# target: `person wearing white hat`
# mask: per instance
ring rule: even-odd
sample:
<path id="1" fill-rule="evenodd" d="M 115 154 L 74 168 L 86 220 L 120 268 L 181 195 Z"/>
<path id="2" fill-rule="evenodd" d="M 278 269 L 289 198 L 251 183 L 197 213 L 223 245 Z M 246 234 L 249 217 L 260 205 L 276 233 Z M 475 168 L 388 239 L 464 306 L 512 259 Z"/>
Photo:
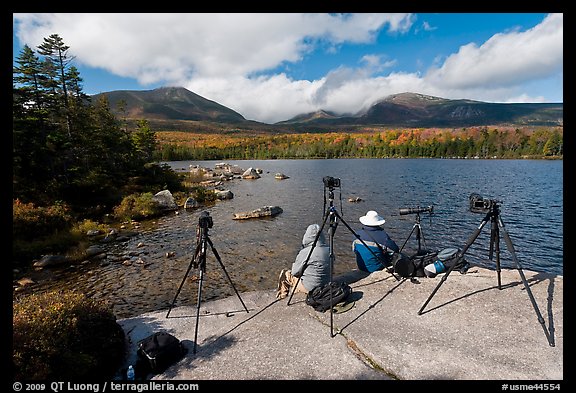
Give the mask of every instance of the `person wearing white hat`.
<path id="1" fill-rule="evenodd" d="M 352 248 L 356 258 L 357 265 L 359 270 L 369 273 L 380 270 L 392 265 L 392 256 L 400 251 L 398 246 L 381 226 L 385 223 L 385 219 L 374 210 L 370 210 L 363 216 L 359 218 L 360 223 L 364 226 L 356 232 L 360 239 L 355 238 L 352 243 Z"/>

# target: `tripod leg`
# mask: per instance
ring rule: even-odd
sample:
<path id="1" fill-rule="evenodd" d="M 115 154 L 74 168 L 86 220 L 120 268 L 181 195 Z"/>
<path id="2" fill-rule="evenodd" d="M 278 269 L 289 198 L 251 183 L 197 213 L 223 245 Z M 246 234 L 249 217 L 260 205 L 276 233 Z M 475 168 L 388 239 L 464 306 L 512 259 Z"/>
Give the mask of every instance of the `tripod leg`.
<path id="1" fill-rule="evenodd" d="M 337 225 L 337 216 L 330 214 L 330 222 L 329 245 L 329 258 L 330 264 L 329 268 L 330 282 L 331 284 L 333 281 L 333 265 L 335 260 L 334 249 L 334 238 L 335 232 Z M 334 306 L 332 294 L 332 290 L 330 293 L 330 327 L 331 337 L 335 337 L 333 326 L 333 319 L 334 311 L 333 306 Z M 335 211 L 332 213 L 335 214 Z"/>
<path id="2" fill-rule="evenodd" d="M 199 243 L 198 243 L 193 257 L 181 282 L 172 302 L 170 306 L 166 315 L 167 319 L 169 315 L 183 286 L 188 275 L 193 265 L 195 265 L 195 261 L 197 258 L 200 252 L 201 248 L 201 244 Z"/>
<path id="3" fill-rule="evenodd" d="M 474 242 L 490 218 L 491 214 L 487 214 L 479 226 L 474 232 L 471 236 L 461 252 L 460 253 L 457 262 L 453 264 L 443 276 L 441 280 L 429 296 L 418 312 L 418 315 L 422 315 L 423 311 L 432 298 L 439 289 L 441 285 L 445 282 L 448 276 L 451 272 L 458 264 L 468 249 Z"/>
<path id="4" fill-rule="evenodd" d="M 524 274 L 520 263 L 517 257 L 513 244 L 501 218 L 498 218 L 498 223 L 502 230 L 507 247 L 512 256 L 513 261 L 516 265 L 518 271 L 525 288 L 528 294 L 529 298 L 536 313 L 538 320 L 542 327 L 546 336 L 550 346 L 554 348 L 555 344 L 546 327 L 544 319 L 541 314 L 538 307 L 534 297 L 528 284 Z"/>
<path id="5" fill-rule="evenodd" d="M 495 218 L 493 218 L 493 225 L 491 234 L 490 259 L 492 256 L 491 251 L 492 253 L 492 248 L 495 254 L 498 288 L 498 289 L 502 290 L 501 285 L 501 271 L 500 256 L 500 252 L 499 237 L 500 239 L 498 224 Z"/>
<path id="6" fill-rule="evenodd" d="M 422 229 L 420 224 L 418 224 L 417 234 L 418 248 L 417 254 L 420 255 L 422 250 L 421 246 L 421 242 L 423 244 L 425 249 L 427 249 L 427 246 L 424 237 Z"/>
<path id="7" fill-rule="evenodd" d="M 222 263 L 221 259 L 212 242 L 208 237 L 207 240 L 210 245 L 213 252 L 215 256 L 226 276 L 236 294 L 244 308 L 247 313 L 249 312 L 246 306 L 242 300 L 233 282 L 225 268 L 224 264 Z"/>
<path id="8" fill-rule="evenodd" d="M 441 286 L 447 279 L 449 275 L 455 267 L 457 263 L 453 265 L 445 272 L 440 281 L 429 296 L 418 312 L 418 316 L 422 314 L 424 309 Z"/>
<path id="9" fill-rule="evenodd" d="M 204 273 L 204 269 L 203 266 L 200 270 L 199 284 L 197 298 L 196 316 L 195 329 L 195 336 L 194 340 L 193 353 L 195 354 L 196 352 L 197 342 L 199 319 L 201 301 L 201 297 L 203 282 Z"/>
<path id="10" fill-rule="evenodd" d="M 310 258 L 320 236 L 327 221 L 330 214 L 330 210 L 326 210 L 325 216 L 324 216 L 322 224 L 318 232 L 310 249 L 310 251 L 304 263 L 302 270 L 303 271 L 305 270 L 308 264 Z M 287 305 L 290 305 L 291 300 L 299 283 L 301 279 L 301 275 L 300 275 L 297 280 L 294 286 L 294 289 L 292 290 L 288 299 Z M 332 268 L 330 265 L 330 269 Z"/>
<path id="11" fill-rule="evenodd" d="M 400 248 L 400 252 L 402 252 L 402 251 L 410 238 L 416 229 L 416 223 L 412 228 L 411 232 L 410 233 L 406 239 L 403 244 Z"/>

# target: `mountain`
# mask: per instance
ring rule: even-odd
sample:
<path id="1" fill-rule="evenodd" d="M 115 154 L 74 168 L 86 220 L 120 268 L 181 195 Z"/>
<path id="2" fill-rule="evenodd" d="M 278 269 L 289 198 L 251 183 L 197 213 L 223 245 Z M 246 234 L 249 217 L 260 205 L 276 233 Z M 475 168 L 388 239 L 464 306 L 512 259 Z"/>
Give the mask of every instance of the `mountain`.
<path id="1" fill-rule="evenodd" d="M 563 104 L 553 103 L 489 103 L 463 99 L 453 100 L 413 93 L 403 93 L 389 96 L 373 105 L 364 113 L 360 115 L 359 120 L 360 124 L 382 124 L 414 126 L 451 126 L 455 127 L 464 126 L 506 124 L 511 125 L 561 125 L 563 121 Z"/>
<path id="2" fill-rule="evenodd" d="M 182 87 L 162 87 L 153 90 L 143 91 L 123 90 L 107 92 L 94 95 L 92 99 L 97 99 L 101 96 L 106 95 L 113 112 L 129 119 L 205 121 L 228 123 L 242 123 L 247 121 L 242 115 L 224 106 L 200 96 Z M 125 101 L 125 113 L 121 113 L 118 107 L 120 101 Z"/>
<path id="3" fill-rule="evenodd" d="M 122 90 L 96 94 L 93 99 L 106 95 L 113 113 L 130 121 L 147 119 L 153 129 L 213 132 L 247 130 L 266 133 L 273 132 L 298 132 L 346 129 L 352 130 L 370 126 L 397 127 L 451 127 L 455 128 L 473 126 L 563 126 L 563 103 L 491 103 L 462 99 L 448 99 L 415 93 L 404 93 L 390 95 L 377 102 L 365 110 L 353 115 L 341 115 L 323 110 L 296 116 L 288 120 L 272 124 L 262 123 L 245 119 L 242 115 L 224 106 L 200 96 L 182 87 L 164 87 L 146 91 L 134 91 Z M 122 100 L 125 104 L 125 111 L 119 110 L 118 104 Z"/>
<path id="4" fill-rule="evenodd" d="M 299 125 L 305 121 L 307 125 L 354 125 L 367 126 L 371 125 L 392 126 L 423 127 L 459 127 L 485 125 L 550 126 L 558 126 L 563 124 L 563 103 L 489 103 L 464 99 L 454 100 L 414 93 L 402 93 L 388 96 L 374 104 L 366 110 L 360 112 L 353 116 L 320 116 L 300 115 L 278 124 L 290 124 Z"/>

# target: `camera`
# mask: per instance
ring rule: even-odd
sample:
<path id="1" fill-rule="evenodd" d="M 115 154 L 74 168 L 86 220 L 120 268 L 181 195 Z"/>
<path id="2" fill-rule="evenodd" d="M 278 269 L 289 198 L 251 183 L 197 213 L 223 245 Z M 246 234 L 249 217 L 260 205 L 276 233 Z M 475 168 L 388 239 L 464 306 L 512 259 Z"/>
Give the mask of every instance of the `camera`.
<path id="1" fill-rule="evenodd" d="M 200 228 L 212 228 L 213 226 L 213 222 L 212 218 L 209 214 L 209 213 L 205 211 L 201 213 L 199 219 L 199 224 L 198 224 Z"/>
<path id="2" fill-rule="evenodd" d="M 433 213 L 433 205 L 429 205 L 431 206 L 420 208 L 422 207 L 410 208 L 400 208 L 399 210 L 399 214 L 402 215 L 413 214 L 417 214 L 427 212 Z"/>
<path id="3" fill-rule="evenodd" d="M 497 207 L 498 201 L 491 199 L 485 199 L 477 193 L 472 193 L 469 198 L 470 205 L 469 208 L 470 212 L 475 213 L 488 213 Z"/>
<path id="4" fill-rule="evenodd" d="M 328 176 L 325 176 L 323 179 L 324 186 L 330 188 L 339 188 L 341 185 L 340 179 Z"/>

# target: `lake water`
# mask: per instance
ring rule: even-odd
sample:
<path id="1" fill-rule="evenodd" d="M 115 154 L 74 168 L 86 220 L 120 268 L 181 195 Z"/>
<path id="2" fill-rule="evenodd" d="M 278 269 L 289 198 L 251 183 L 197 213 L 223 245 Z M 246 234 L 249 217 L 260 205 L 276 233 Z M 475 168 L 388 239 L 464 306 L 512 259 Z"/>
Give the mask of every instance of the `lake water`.
<path id="1" fill-rule="evenodd" d="M 432 215 L 420 213 L 422 232 L 427 245 L 436 248 L 457 246 L 463 247 L 485 215 L 469 211 L 469 195 L 476 193 L 487 199 L 499 201 L 501 216 L 523 267 L 531 270 L 563 274 L 563 162 L 538 160 L 465 160 L 443 159 L 337 159 L 326 160 L 226 161 L 245 169 L 250 167 L 263 169 L 262 179 L 236 181 L 224 186 L 234 191 L 234 202 L 220 203 L 209 211 L 214 218 L 214 234 L 219 228 L 229 233 L 253 233 L 255 239 L 259 239 L 259 228 L 265 232 L 263 241 L 275 236 L 291 243 L 300 239 L 307 225 L 314 222 L 321 223 L 326 209 L 323 177 L 330 176 L 340 179 L 341 187 L 334 189 L 334 204 L 345 222 L 354 228 L 359 228 L 358 218 L 370 210 L 377 210 L 387 221 L 384 226 L 400 246 L 406 240 L 416 221 L 416 214 L 399 215 L 400 208 L 434 206 Z M 258 220 L 249 222 L 229 221 L 234 212 L 252 209 L 267 205 L 277 205 L 285 209 L 282 214 L 262 225 Z M 490 225 L 488 223 L 466 254 L 482 259 L 489 244 Z M 193 165 L 213 168 L 216 162 L 204 161 L 168 162 L 176 170 Z M 353 235 L 343 224 L 335 231 L 346 244 L 345 248 L 348 253 L 348 241 Z M 275 180 L 273 174 L 281 172 L 291 177 L 286 180 Z M 348 198 L 362 198 L 360 203 L 350 203 Z M 506 246 L 502 238 L 501 249 L 505 251 Z M 277 235 L 268 235 L 269 231 L 277 231 Z"/>
<path id="2" fill-rule="evenodd" d="M 207 268 L 202 289 L 203 300 L 235 295 L 224 273 L 224 268 L 238 291 L 274 289 L 280 269 L 289 268 L 300 248 L 302 236 L 309 223 L 322 223 L 329 204 L 329 195 L 322 178 L 329 176 L 340 179 L 341 186 L 334 189 L 333 204 L 341 216 L 334 237 L 335 274 L 356 268 L 351 247 L 354 230 L 360 228 L 359 217 L 374 209 L 387 220 L 384 227 L 395 241 L 409 253 L 417 249 L 416 234 L 410 235 L 417 218 L 416 214 L 399 215 L 401 208 L 433 206 L 433 214 L 420 213 L 424 247 L 437 250 L 449 247 L 463 248 L 486 215 L 469 211 L 469 195 L 476 193 L 487 199 L 499 201 L 501 216 L 523 269 L 563 275 L 563 161 L 529 160 L 403 159 L 335 159 L 331 160 L 230 160 L 225 162 L 243 169 L 256 168 L 262 169 L 261 178 L 253 180 L 237 179 L 222 184 L 234 193 L 233 199 L 216 202 L 214 206 L 185 211 L 159 219 L 151 228 L 120 246 L 123 251 L 138 255 L 147 263 L 127 265 L 116 262 L 85 266 L 50 281 L 46 286 L 71 286 L 111 301 L 118 316 L 125 317 L 169 307 L 181 282 L 186 278 L 176 304 L 195 305 L 197 293 L 196 268 L 186 275 L 196 246 L 196 231 L 201 211 L 208 211 L 213 220 L 213 227 L 209 229 L 209 237 L 221 259 L 223 269 L 209 248 L 207 252 Z M 471 264 L 495 269 L 495 261 L 488 260 L 491 226 L 489 222 L 465 254 Z M 281 207 L 284 212 L 274 217 L 233 221 L 234 214 L 272 205 Z M 186 171 L 191 164 L 211 168 L 221 161 L 182 161 L 166 163 L 178 171 Z M 501 230 L 500 256 L 502 268 L 515 268 Z M 287 175 L 288 179 L 278 180 L 273 177 L 278 171 Z M 166 258 L 166 252 L 174 252 L 174 258 Z M 348 198 L 361 198 L 360 202 L 350 202 Z"/>

